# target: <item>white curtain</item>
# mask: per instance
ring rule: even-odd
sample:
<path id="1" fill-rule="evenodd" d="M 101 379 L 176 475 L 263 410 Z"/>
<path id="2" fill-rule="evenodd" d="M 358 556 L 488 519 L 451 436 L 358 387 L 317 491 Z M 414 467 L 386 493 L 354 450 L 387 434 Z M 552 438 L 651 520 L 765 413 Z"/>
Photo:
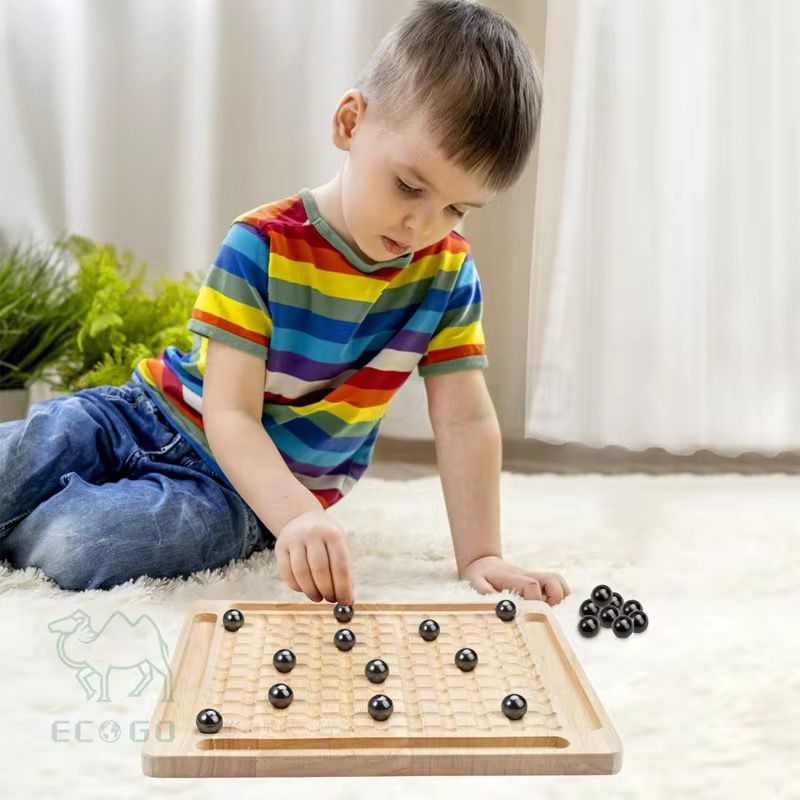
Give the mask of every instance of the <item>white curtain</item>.
<path id="1" fill-rule="evenodd" d="M 751 450 L 769 454 L 800 447 L 800 90 L 800 3 L 758 0 L 680 0 L 592 2 L 560 0 L 548 4 L 544 97 L 534 230 L 525 435 L 556 443 L 577 442 L 593 446 L 617 445 L 636 450 L 657 446 L 681 455 L 705 448 L 730 456 Z"/>
<path id="2" fill-rule="evenodd" d="M 143 260 L 176 273 L 208 265 L 229 223 L 241 211 L 328 180 L 336 172 L 341 154 L 331 143 L 331 120 L 335 105 L 387 28 L 411 8 L 414 0 L 403 0 L 386 7 L 364 0 L 331 3 L 313 0 L 0 0 L 0 223 L 8 236 L 32 234 L 46 239 L 65 229 L 130 248 Z"/>

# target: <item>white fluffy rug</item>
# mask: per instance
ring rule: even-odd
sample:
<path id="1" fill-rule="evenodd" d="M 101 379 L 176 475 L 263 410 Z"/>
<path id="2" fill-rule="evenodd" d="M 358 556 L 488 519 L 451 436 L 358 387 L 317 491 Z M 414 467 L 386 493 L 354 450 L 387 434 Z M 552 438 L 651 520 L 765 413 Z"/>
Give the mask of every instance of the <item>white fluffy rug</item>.
<path id="1" fill-rule="evenodd" d="M 100 626 L 116 610 L 133 619 L 148 613 L 173 651 L 188 604 L 199 598 L 303 599 L 281 582 L 271 550 L 221 572 L 197 575 L 188 581 L 141 580 L 109 591 L 63 592 L 35 571 L 0 570 L 0 706 L 3 711 L 0 796 L 12 798 L 72 796 L 81 798 L 220 797 L 318 796 L 328 798 L 382 797 L 501 798 L 735 798 L 800 797 L 800 665 L 798 658 L 800 595 L 800 478 L 785 475 L 535 476 L 502 473 L 503 556 L 521 566 L 562 572 L 573 594 L 553 610 L 624 743 L 623 769 L 614 776 L 423 777 L 271 779 L 152 779 L 141 775 L 139 736 L 157 701 L 161 681 L 154 681 L 139 698 L 126 696 L 141 676 L 112 680 L 109 702 L 88 701 L 72 670 L 59 660 L 49 623 L 82 608 Z M 349 532 L 356 601 L 475 601 L 483 596 L 456 580 L 449 530 L 438 476 L 406 481 L 386 481 L 367 477 L 331 511 Z M 600 581 L 642 602 L 651 620 L 648 631 L 621 641 L 605 628 L 595 639 L 581 639 L 576 629 L 578 605 Z"/>

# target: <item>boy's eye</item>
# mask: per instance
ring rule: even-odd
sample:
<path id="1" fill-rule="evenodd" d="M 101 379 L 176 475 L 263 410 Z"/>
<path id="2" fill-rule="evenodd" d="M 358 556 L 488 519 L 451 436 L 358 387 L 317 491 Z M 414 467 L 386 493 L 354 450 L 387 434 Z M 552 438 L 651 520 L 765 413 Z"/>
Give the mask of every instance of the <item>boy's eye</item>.
<path id="1" fill-rule="evenodd" d="M 398 177 L 397 177 L 395 182 L 397 186 L 401 191 L 412 194 L 416 194 L 422 192 L 422 189 L 414 188 L 408 185 Z M 452 206 L 449 207 L 450 212 L 460 218 L 464 216 L 465 213 Z"/>
<path id="2" fill-rule="evenodd" d="M 403 191 L 411 193 L 417 193 L 423 190 L 413 188 L 409 186 L 398 177 L 396 181 L 397 186 Z"/>

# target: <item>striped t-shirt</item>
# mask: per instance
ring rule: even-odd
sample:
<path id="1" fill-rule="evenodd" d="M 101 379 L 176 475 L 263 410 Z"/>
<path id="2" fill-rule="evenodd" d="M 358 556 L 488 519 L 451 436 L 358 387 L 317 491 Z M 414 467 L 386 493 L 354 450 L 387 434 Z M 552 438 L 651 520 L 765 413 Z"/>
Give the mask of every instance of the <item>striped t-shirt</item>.
<path id="1" fill-rule="evenodd" d="M 134 368 L 132 379 L 144 384 L 152 398 L 227 485 L 234 488 L 214 458 L 203 427 L 203 382 L 209 337 L 265 359 L 263 426 L 295 477 L 315 495 L 324 509 L 334 504 L 354 486 L 369 465 L 378 430 L 391 399 L 415 367 L 420 376 L 488 366 L 482 323 L 481 285 L 468 241 L 454 230 L 434 245 L 395 259 L 369 264 L 320 216 L 312 192 L 303 188 L 298 194 L 248 210 L 233 220 L 201 287 L 187 327 L 194 335 L 190 353 L 169 345 L 158 357 L 142 359 Z"/>

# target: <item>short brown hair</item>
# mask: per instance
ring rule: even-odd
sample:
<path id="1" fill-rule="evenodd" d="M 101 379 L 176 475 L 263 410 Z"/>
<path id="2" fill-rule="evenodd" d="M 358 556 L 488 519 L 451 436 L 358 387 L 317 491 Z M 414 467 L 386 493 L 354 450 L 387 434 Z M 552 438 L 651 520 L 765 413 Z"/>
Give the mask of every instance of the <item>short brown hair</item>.
<path id="1" fill-rule="evenodd" d="M 418 109 L 423 109 L 432 128 L 431 133 L 448 158 L 467 171 L 478 173 L 487 187 L 500 192 L 515 182 L 525 166 L 536 137 L 541 112 L 542 96 L 541 70 L 533 54 L 505 16 L 470 0 L 420 0 L 414 9 L 384 36 L 357 80 L 356 86 L 376 108 L 384 126 L 397 128 Z"/>

